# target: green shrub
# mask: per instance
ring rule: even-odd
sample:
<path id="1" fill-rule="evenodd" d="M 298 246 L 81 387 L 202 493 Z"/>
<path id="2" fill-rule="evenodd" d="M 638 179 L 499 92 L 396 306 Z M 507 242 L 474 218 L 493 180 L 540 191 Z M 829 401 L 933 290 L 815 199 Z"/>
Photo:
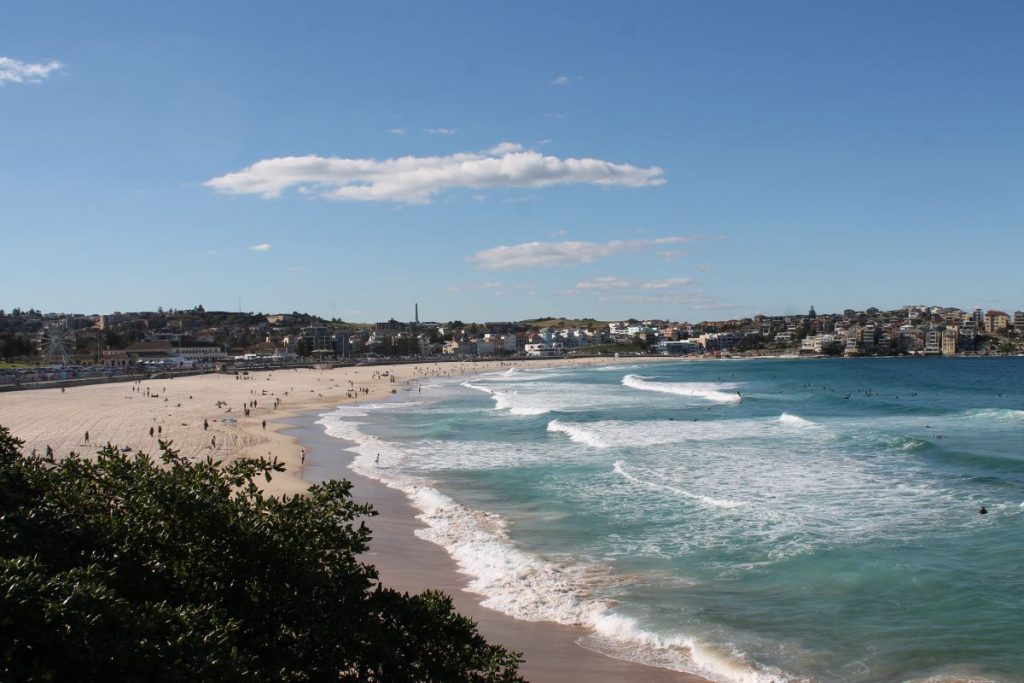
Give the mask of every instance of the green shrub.
<path id="1" fill-rule="evenodd" d="M 210 459 L 190 461 L 162 442 L 159 461 L 141 453 L 126 454 L 108 446 L 90 460 L 73 454 L 60 460 L 22 455 L 19 442 L 0 426 L 0 680 L 67 681 L 115 680 L 380 681 L 518 681 L 519 654 L 486 642 L 469 619 L 455 612 L 450 597 L 431 591 L 418 595 L 401 594 L 380 585 L 375 568 L 357 559 L 367 549 L 371 534 L 360 519 L 375 514 L 370 506 L 353 503 L 348 481 L 332 481 L 310 487 L 305 496 L 265 496 L 256 482 L 284 469 L 276 460 L 245 460 L 226 464 Z"/>

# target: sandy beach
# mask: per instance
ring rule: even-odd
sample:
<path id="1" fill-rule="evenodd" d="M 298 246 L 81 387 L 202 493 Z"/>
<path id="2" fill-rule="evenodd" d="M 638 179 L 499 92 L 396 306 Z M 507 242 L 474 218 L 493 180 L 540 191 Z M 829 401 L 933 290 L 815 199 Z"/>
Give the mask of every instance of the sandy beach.
<path id="1" fill-rule="evenodd" d="M 352 479 L 355 499 L 372 503 L 380 514 L 368 522 L 374 536 L 367 560 L 379 568 L 383 584 L 412 593 L 435 587 L 453 595 L 458 609 L 476 620 L 486 638 L 526 654 L 522 672 L 530 681 L 662 682 L 703 680 L 693 676 L 609 658 L 576 645 L 584 630 L 552 623 L 525 623 L 479 605 L 481 597 L 463 590 L 466 582 L 443 549 L 413 536 L 414 530 L 423 526 L 402 494 L 347 469 L 351 457 L 342 441 L 326 436 L 314 423 L 318 413 L 344 403 L 378 401 L 416 388 L 421 380 L 497 371 L 513 366 L 535 368 L 569 364 L 610 364 L 611 359 L 556 360 L 382 365 L 343 368 L 263 371 L 240 375 L 213 374 L 123 383 L 0 393 L 0 423 L 25 442 L 26 453 L 51 447 L 56 454 L 90 453 L 107 443 L 155 454 L 158 438 L 170 439 L 183 455 L 224 459 L 272 455 L 283 461 L 288 469 L 267 485 L 269 494 L 301 494 L 311 483 L 333 478 Z"/>

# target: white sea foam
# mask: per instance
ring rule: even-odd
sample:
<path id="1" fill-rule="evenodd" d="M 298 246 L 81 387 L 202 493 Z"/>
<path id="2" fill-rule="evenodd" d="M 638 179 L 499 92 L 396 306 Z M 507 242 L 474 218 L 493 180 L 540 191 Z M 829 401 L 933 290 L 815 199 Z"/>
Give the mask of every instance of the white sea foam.
<path id="1" fill-rule="evenodd" d="M 974 409 L 968 410 L 961 414 L 965 419 L 976 420 L 986 420 L 1000 422 L 1024 422 L 1024 410 L 1004 409 Z"/>
<path id="2" fill-rule="evenodd" d="M 468 382 L 461 382 L 460 386 L 490 394 L 494 393 L 492 389 Z"/>
<path id="3" fill-rule="evenodd" d="M 624 461 L 620 460 L 614 463 L 613 471 L 617 474 L 634 483 L 652 490 L 657 490 L 697 501 L 705 505 L 718 508 L 733 508 L 743 506 L 745 502 L 716 498 L 691 492 L 676 486 L 664 484 L 642 479 L 626 471 Z"/>
<path id="4" fill-rule="evenodd" d="M 544 402 L 544 397 L 533 394 L 527 394 L 505 389 L 507 390 L 491 392 L 497 410 L 508 410 L 510 415 L 527 416 L 544 414 L 550 412 L 552 408 Z"/>
<path id="5" fill-rule="evenodd" d="M 738 403 L 742 401 L 742 397 L 738 393 L 725 391 L 729 389 L 734 389 L 740 385 L 729 383 L 694 382 L 658 382 L 636 375 L 630 374 L 622 378 L 623 385 L 634 389 L 664 393 L 707 400 L 720 403 Z"/>
<path id="6" fill-rule="evenodd" d="M 778 419 L 779 423 L 792 427 L 800 428 L 817 427 L 818 424 L 810 420 L 794 415 L 787 413 L 783 413 Z"/>
<path id="7" fill-rule="evenodd" d="M 486 373 L 479 376 L 476 381 L 495 382 L 533 382 L 561 377 L 565 376 L 565 373 L 549 371 L 545 369 L 529 370 L 524 370 L 511 368 L 505 371 Z"/>
<path id="8" fill-rule="evenodd" d="M 901 451 L 913 451 L 926 446 L 928 442 L 922 440 L 905 437 L 896 437 L 889 440 L 892 448 Z"/>
<path id="9" fill-rule="evenodd" d="M 566 423 L 559 420 L 553 420 L 547 424 L 547 431 L 555 433 L 564 433 L 574 442 L 601 449 L 609 447 L 597 435 L 580 426 Z"/>
<path id="10" fill-rule="evenodd" d="M 468 589 L 484 596 L 483 605 L 526 621 L 552 621 L 591 628 L 597 648 L 612 655 L 697 674 L 722 683 L 758 683 L 796 681 L 780 671 L 765 669 L 747 661 L 743 655 L 700 642 L 685 634 L 659 634 L 640 628 L 634 619 L 616 613 L 609 603 L 587 596 L 597 587 L 615 580 L 606 567 L 578 562 L 562 562 L 535 556 L 518 549 L 508 536 L 507 523 L 500 516 L 468 508 L 431 487 L 428 480 L 405 473 L 398 467 L 410 457 L 381 439 L 361 432 L 354 418 L 361 415 L 349 408 L 324 415 L 318 421 L 329 435 L 355 442 L 352 469 L 405 493 L 428 526 L 415 534 L 444 548 L 456 562 L 460 571 L 469 577 Z"/>
<path id="11" fill-rule="evenodd" d="M 584 427 L 595 439 L 610 447 L 637 448 L 665 445 L 673 445 L 686 448 L 701 447 L 749 439 L 790 438 L 793 426 L 778 419 L 759 418 L 743 420 L 721 419 L 692 419 L 636 421 L 620 420 L 608 420 L 587 422 Z M 834 437 L 826 429 L 808 430 L 808 439 L 812 434 L 816 442 L 825 442 Z"/>
<path id="12" fill-rule="evenodd" d="M 581 393 L 579 385 L 560 382 L 535 382 L 503 383 L 499 382 L 484 384 L 477 382 L 463 382 L 460 386 L 489 394 L 495 403 L 495 410 L 504 411 L 513 416 L 533 416 L 555 411 L 564 412 L 573 412 L 600 406 L 605 407 L 618 403 L 629 404 L 629 399 L 620 392 L 613 392 L 603 388 Z"/>
<path id="13" fill-rule="evenodd" d="M 489 394 L 495 400 L 495 411 L 508 411 L 510 415 L 543 415 L 552 409 L 543 404 L 543 396 L 527 393 L 520 394 L 517 390 L 500 388 L 492 389 L 468 382 L 463 382 L 462 386 Z"/>
<path id="14" fill-rule="evenodd" d="M 460 386 L 488 393 L 495 402 L 495 410 L 506 410 L 512 415 L 527 416 L 544 414 L 550 412 L 551 408 L 543 404 L 543 397 L 535 394 L 520 394 L 517 390 L 497 388 L 493 389 L 464 381 Z"/>
<path id="15" fill-rule="evenodd" d="M 594 635 L 579 642 L 582 646 L 622 659 L 700 675 L 709 680 L 724 683 L 805 683 L 806 679 L 794 677 L 779 669 L 759 665 L 734 648 L 705 643 L 696 638 L 685 635 L 662 635 L 640 628 L 635 619 L 610 612 L 599 617 L 593 627 Z"/>
<path id="16" fill-rule="evenodd" d="M 408 471 L 438 472 L 449 470 L 484 470 L 526 466 L 550 462 L 554 459 L 564 462 L 570 458 L 572 454 L 554 452 L 548 443 L 541 441 L 530 443 L 511 444 L 499 442 L 477 441 L 426 440 L 404 447 L 411 456 L 402 465 Z"/>

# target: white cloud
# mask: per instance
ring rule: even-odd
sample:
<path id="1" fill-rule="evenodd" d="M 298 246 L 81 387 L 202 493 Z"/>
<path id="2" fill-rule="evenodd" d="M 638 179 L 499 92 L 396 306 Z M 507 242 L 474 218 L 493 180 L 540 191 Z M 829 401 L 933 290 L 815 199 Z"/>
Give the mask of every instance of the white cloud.
<path id="1" fill-rule="evenodd" d="M 550 81 L 550 85 L 559 86 L 566 86 L 570 85 L 571 81 L 570 77 L 563 75 L 561 75 Z"/>
<path id="2" fill-rule="evenodd" d="M 0 87 L 8 83 L 40 83 L 54 72 L 63 68 L 63 64 L 55 60 L 45 63 L 27 63 L 8 57 L 0 57 Z"/>
<path id="3" fill-rule="evenodd" d="M 675 288 L 686 287 L 695 283 L 691 278 L 679 277 L 659 280 L 639 281 L 613 276 L 603 276 L 590 281 L 578 282 L 571 291 L 576 292 L 618 290 L 666 290 Z"/>
<path id="4" fill-rule="evenodd" d="M 646 290 L 660 290 L 691 285 L 694 282 L 692 278 L 684 277 L 677 277 L 660 280 L 654 280 L 642 283 L 639 288 Z"/>
<path id="5" fill-rule="evenodd" d="M 390 128 L 387 132 L 394 135 L 400 136 L 404 136 L 409 133 L 409 129 L 405 128 Z"/>
<path id="6" fill-rule="evenodd" d="M 503 142 L 485 151 L 488 155 L 497 156 L 508 154 L 523 152 L 524 148 L 519 143 Z"/>
<path id="7" fill-rule="evenodd" d="M 270 250 L 270 243 L 261 243 L 249 247 L 249 251 L 261 252 L 265 252 Z"/>
<path id="8" fill-rule="evenodd" d="M 579 291 L 605 290 L 614 289 L 628 288 L 632 286 L 632 281 L 618 277 L 604 276 L 588 282 L 579 282 L 575 285 L 574 290 Z"/>
<path id="9" fill-rule="evenodd" d="M 479 268 L 487 270 L 565 266 L 586 263 L 621 253 L 641 250 L 667 244 L 677 244 L 691 241 L 695 238 L 683 236 L 648 239 L 621 240 L 599 243 L 574 241 L 552 242 L 532 242 L 509 246 L 500 246 L 480 251 L 467 258 Z"/>
<path id="10" fill-rule="evenodd" d="M 642 187 L 664 184 L 663 169 L 656 167 L 645 168 L 590 158 L 562 158 L 524 149 L 513 143 L 503 143 L 487 151 L 458 153 L 446 156 L 420 157 L 409 156 L 382 160 L 366 158 L 360 159 L 315 156 L 283 157 L 260 160 L 242 170 L 208 180 L 203 184 L 220 192 L 232 194 L 258 194 L 265 198 L 275 198 L 285 190 L 293 187 L 308 195 L 338 200 L 375 201 L 391 201 L 407 203 L 429 203 L 433 196 L 445 190 L 456 188 L 488 189 L 499 188 L 531 188 L 567 184 L 588 184 L 608 186 Z"/>
<path id="11" fill-rule="evenodd" d="M 453 135 L 457 132 L 456 129 L 448 128 L 428 128 L 423 131 L 430 134 L 441 135 Z"/>

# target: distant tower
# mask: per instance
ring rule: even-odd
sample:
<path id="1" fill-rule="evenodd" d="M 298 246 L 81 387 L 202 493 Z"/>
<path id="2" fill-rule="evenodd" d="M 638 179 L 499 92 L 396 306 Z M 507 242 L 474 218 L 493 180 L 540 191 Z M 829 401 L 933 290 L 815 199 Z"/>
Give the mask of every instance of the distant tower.
<path id="1" fill-rule="evenodd" d="M 811 319 L 815 319 L 816 317 L 816 313 L 815 309 L 813 305 L 811 305 L 811 306 L 808 313 L 808 317 Z"/>
<path id="2" fill-rule="evenodd" d="M 414 303 L 414 316 L 415 324 L 417 325 L 419 324 L 418 309 L 418 303 Z"/>

